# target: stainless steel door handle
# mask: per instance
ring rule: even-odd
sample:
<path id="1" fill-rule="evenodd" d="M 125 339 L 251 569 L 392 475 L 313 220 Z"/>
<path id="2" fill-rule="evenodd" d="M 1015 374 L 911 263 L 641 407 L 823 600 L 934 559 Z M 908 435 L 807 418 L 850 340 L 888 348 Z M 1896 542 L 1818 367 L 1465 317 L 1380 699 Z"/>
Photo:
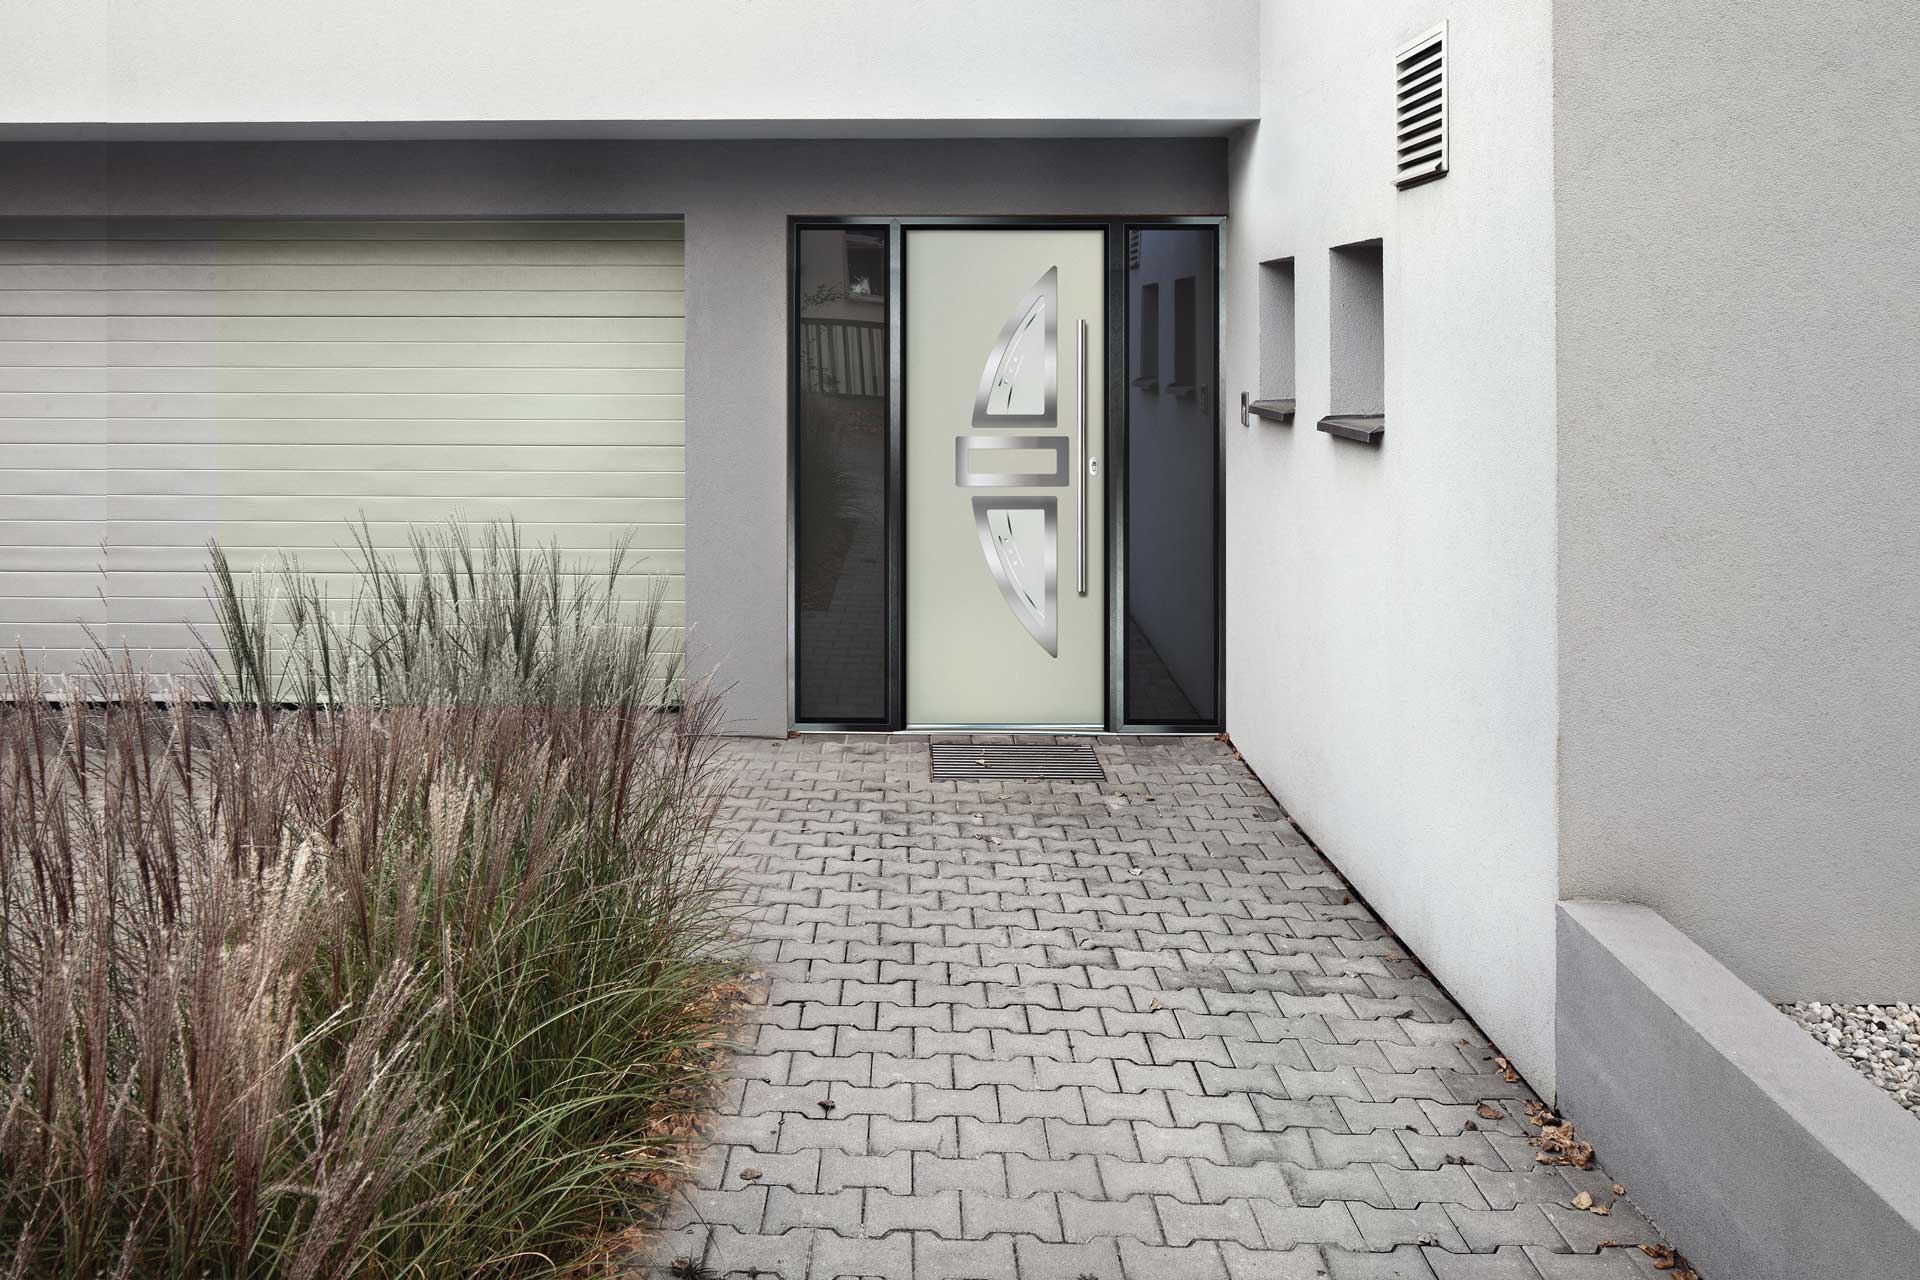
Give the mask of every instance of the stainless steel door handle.
<path id="1" fill-rule="evenodd" d="M 1088 322 L 1082 318 L 1078 326 L 1078 349 L 1079 391 L 1077 420 L 1078 464 L 1075 468 L 1075 493 L 1077 528 L 1077 566 L 1076 589 L 1078 595 L 1085 596 L 1088 592 L 1088 509 L 1086 495 L 1086 479 L 1092 465 L 1088 452 Z"/>

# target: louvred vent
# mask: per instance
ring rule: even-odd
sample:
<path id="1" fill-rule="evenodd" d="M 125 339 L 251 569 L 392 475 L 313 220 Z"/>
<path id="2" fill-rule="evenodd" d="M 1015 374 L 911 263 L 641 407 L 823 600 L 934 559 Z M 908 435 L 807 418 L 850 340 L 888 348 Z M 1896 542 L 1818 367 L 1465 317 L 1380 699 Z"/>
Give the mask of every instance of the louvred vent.
<path id="1" fill-rule="evenodd" d="M 1443 176 L 1448 171 L 1448 125 L 1447 28 L 1444 22 L 1402 48 L 1395 59 L 1395 186 L 1404 188 Z"/>

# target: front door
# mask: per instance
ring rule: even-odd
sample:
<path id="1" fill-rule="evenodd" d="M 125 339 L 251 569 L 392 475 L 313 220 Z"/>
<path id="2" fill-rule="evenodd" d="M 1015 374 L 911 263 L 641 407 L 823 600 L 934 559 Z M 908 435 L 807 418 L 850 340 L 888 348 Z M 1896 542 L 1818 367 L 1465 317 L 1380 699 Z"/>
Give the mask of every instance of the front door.
<path id="1" fill-rule="evenodd" d="M 1106 640 L 1103 450 L 1104 429 L 1105 235 L 1104 230 L 928 229 L 906 231 L 906 641 L 907 717 L 911 727 L 1010 727 L 1097 729 L 1105 726 Z"/>

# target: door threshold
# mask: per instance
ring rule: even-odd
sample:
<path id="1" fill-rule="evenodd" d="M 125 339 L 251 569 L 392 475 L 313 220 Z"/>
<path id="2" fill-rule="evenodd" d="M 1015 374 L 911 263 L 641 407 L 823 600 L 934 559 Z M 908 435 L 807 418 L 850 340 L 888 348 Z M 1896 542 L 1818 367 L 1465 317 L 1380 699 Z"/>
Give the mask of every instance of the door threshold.
<path id="1" fill-rule="evenodd" d="M 1084 735 L 1105 734 L 1109 731 L 1104 724 L 1054 724 L 1020 723 L 983 724 L 969 723 L 924 723 L 909 725 L 899 732 L 909 734 L 932 734 L 941 733 L 986 734 L 1019 733 Z"/>

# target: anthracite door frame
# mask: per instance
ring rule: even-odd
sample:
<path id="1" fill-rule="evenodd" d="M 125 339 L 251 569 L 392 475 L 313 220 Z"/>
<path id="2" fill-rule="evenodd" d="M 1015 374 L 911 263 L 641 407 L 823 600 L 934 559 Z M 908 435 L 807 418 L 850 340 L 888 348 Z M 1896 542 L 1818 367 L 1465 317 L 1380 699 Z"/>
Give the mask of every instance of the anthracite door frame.
<path id="1" fill-rule="evenodd" d="M 1222 386 L 1224 321 L 1224 218 L 1215 216 L 1120 217 L 1090 218 L 1033 216 L 909 217 L 832 215 L 788 217 L 788 403 L 787 426 L 788 711 L 790 726 L 802 732 L 890 732 L 905 726 L 905 388 L 906 231 L 910 229 L 1103 229 L 1107 268 L 1104 444 L 1106 500 L 1107 638 L 1104 648 L 1107 731 L 1123 733 L 1215 733 L 1223 727 L 1225 700 L 1225 547 L 1224 536 L 1225 394 Z M 1204 723 L 1170 724 L 1126 721 L 1124 692 L 1127 540 L 1127 342 L 1128 306 L 1126 247 L 1128 230 L 1185 225 L 1212 228 L 1214 240 L 1214 430 L 1215 718 Z M 884 721 L 800 721 L 796 718 L 800 653 L 798 622 L 799 423 L 802 376 L 800 353 L 800 235 L 804 230 L 885 226 L 888 232 L 886 492 L 887 716 Z"/>

